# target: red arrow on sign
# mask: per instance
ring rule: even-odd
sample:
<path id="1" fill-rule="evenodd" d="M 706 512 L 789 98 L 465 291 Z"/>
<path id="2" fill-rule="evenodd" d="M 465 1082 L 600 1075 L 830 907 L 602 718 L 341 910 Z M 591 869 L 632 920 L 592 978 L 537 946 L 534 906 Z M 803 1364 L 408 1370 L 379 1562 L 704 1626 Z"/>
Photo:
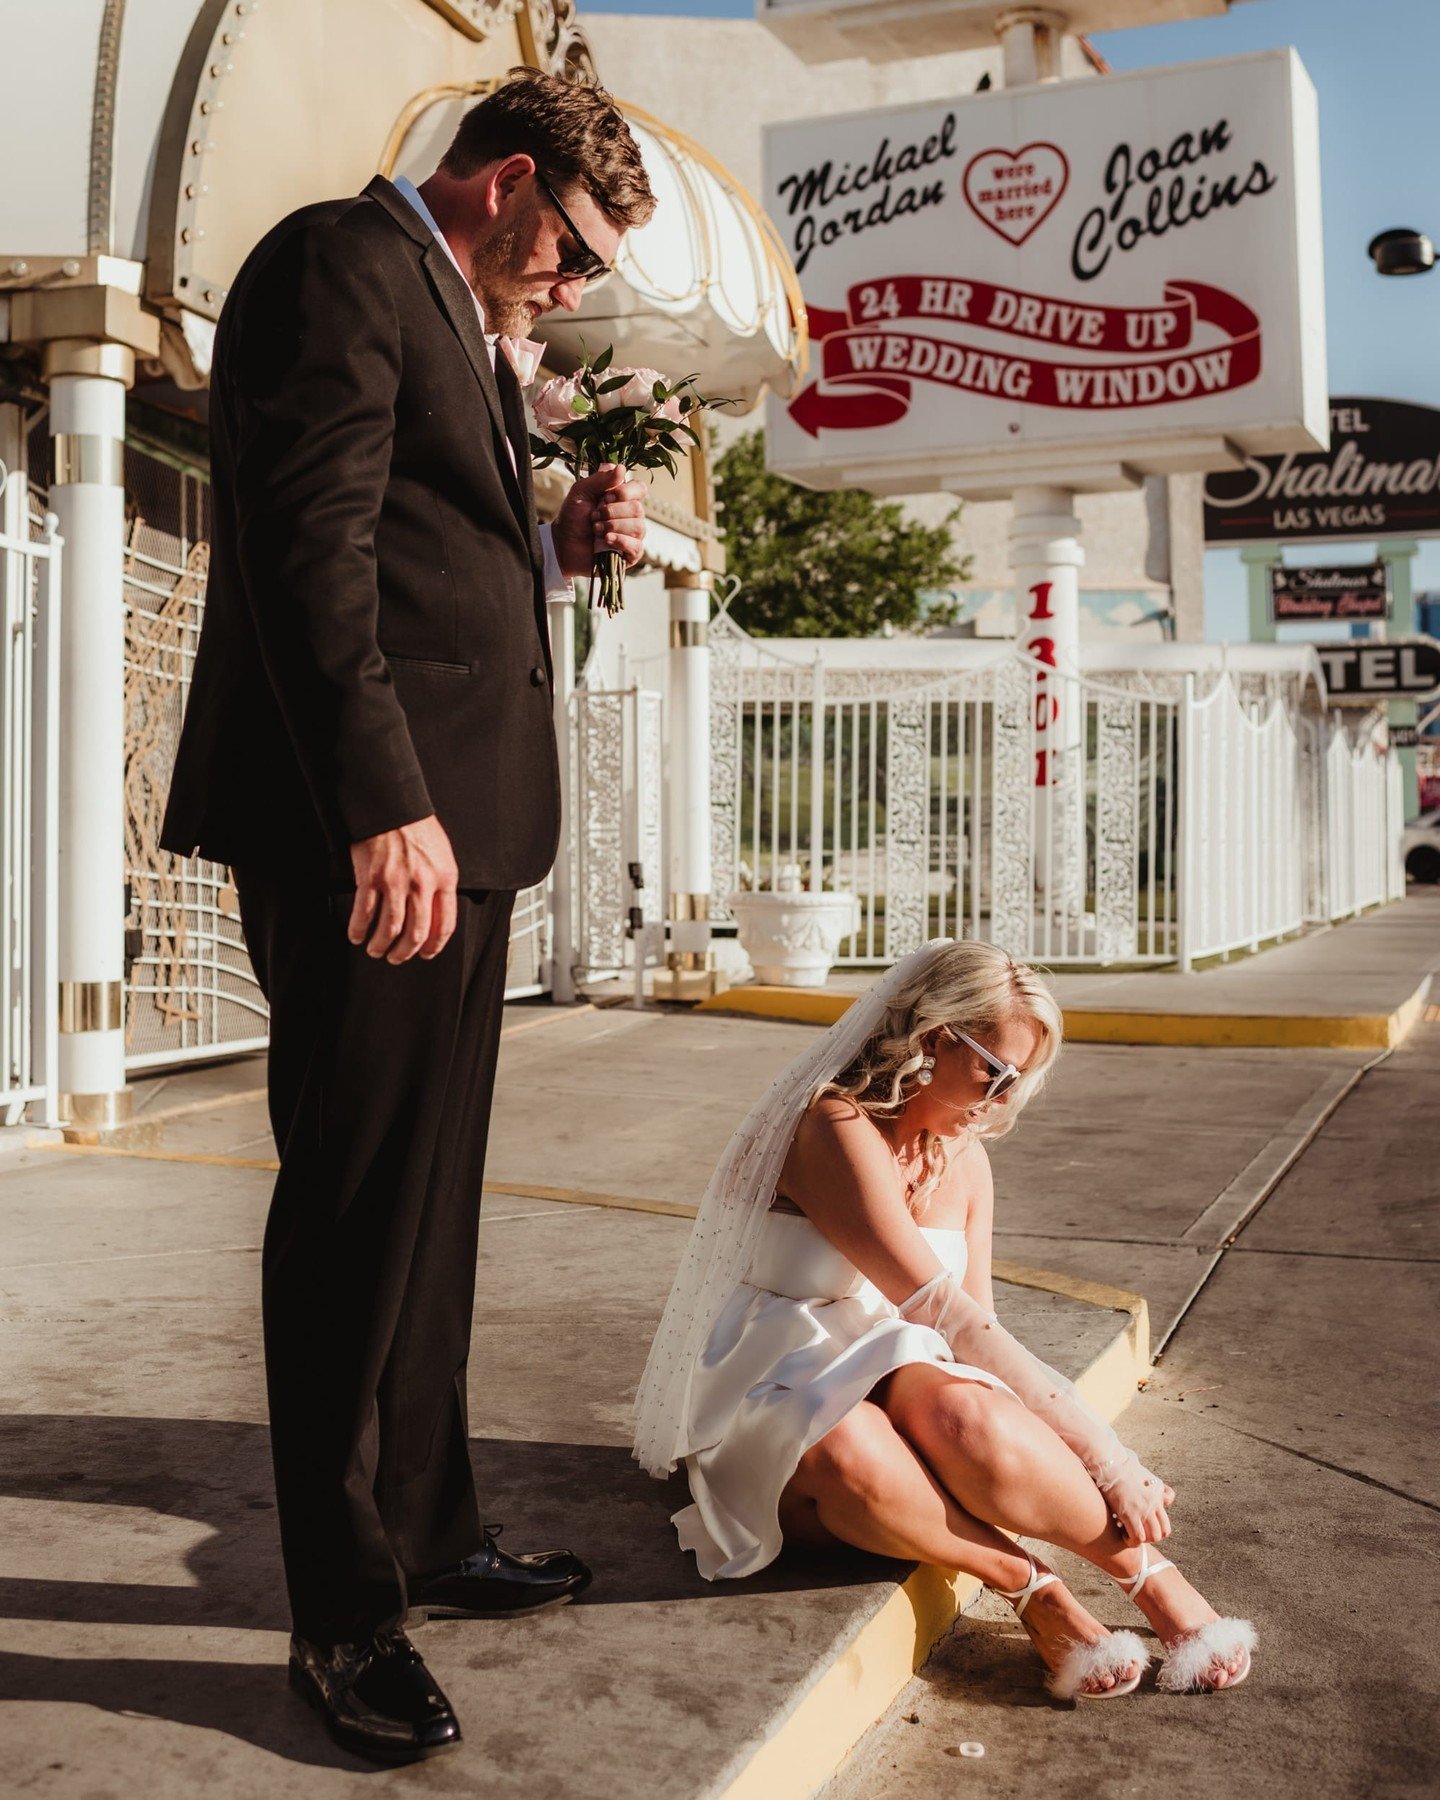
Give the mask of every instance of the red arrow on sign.
<path id="1" fill-rule="evenodd" d="M 870 377 L 865 392 L 821 394 L 817 383 L 811 382 L 789 403 L 787 410 L 799 427 L 814 438 L 822 428 L 833 429 L 871 428 L 890 424 L 903 417 L 908 407 L 909 387 L 905 381 Z M 884 387 L 888 392 L 873 391 Z"/>

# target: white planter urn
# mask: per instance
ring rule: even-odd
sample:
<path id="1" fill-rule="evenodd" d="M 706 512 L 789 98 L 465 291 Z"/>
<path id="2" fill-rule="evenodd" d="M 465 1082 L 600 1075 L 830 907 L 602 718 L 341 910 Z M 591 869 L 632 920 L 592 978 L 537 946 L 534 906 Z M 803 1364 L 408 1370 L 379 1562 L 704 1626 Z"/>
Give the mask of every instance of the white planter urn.
<path id="1" fill-rule="evenodd" d="M 858 899 L 850 892 L 805 891 L 800 885 L 799 872 L 788 867 L 780 871 L 776 891 L 740 891 L 730 894 L 728 904 L 737 925 L 739 941 L 751 963 L 757 983 L 800 987 L 824 985 L 842 940 L 858 928 Z"/>

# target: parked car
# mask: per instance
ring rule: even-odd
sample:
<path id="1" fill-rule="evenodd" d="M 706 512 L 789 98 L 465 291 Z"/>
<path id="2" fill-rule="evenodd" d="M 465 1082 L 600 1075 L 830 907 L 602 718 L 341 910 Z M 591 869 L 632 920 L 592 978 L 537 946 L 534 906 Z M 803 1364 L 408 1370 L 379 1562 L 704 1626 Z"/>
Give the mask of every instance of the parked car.
<path id="1" fill-rule="evenodd" d="M 1407 879 L 1419 882 L 1435 883 L 1440 880 L 1440 807 L 1420 814 L 1405 830 L 1402 840 L 1402 853 Z"/>

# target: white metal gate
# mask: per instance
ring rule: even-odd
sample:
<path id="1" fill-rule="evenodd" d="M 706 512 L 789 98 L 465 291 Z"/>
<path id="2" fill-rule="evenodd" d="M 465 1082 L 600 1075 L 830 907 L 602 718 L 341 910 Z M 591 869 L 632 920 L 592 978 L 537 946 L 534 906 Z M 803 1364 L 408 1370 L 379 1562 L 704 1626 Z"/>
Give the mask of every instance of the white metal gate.
<path id="1" fill-rule="evenodd" d="M 800 864 L 808 881 L 856 894 L 859 928 L 840 946 L 840 964 L 889 963 L 931 935 L 978 936 L 1048 965 L 1150 965 L 1193 960 L 1259 944 L 1396 895 L 1397 802 L 1368 730 L 1356 737 L 1338 715 L 1305 708 L 1303 686 L 1217 669 L 1202 677 L 1119 671 L 1101 681 L 1060 672 L 1001 645 L 990 659 L 941 677 L 913 668 L 827 664 L 823 645 L 807 658 L 792 641 L 781 650 L 751 639 L 723 613 L 711 624 L 713 918 L 729 918 L 728 896 L 740 885 L 770 886 L 785 864 Z M 1068 723 L 1063 745 L 1046 750 L 1037 729 L 1062 714 Z"/>
<path id="2" fill-rule="evenodd" d="M 919 671 L 828 669 L 821 653 L 806 663 L 758 645 L 723 615 L 712 625 L 712 916 L 727 919 L 729 893 L 746 883 L 767 887 L 786 863 L 799 863 L 810 878 L 818 856 L 822 884 L 851 890 L 859 901 L 857 932 L 841 945 L 840 963 L 890 962 L 931 935 L 982 936 L 1047 962 L 1165 962 L 1178 954 L 1175 885 L 1177 700 L 1085 682 L 1004 651 L 985 665 L 935 679 Z M 1070 749 L 1037 768 L 1032 723 L 1038 708 L 1052 706 L 1061 683 L 1073 720 Z"/>
<path id="3" fill-rule="evenodd" d="M 634 925 L 664 918 L 663 849 L 663 720 L 660 694 L 635 687 L 616 691 L 580 686 L 571 701 L 571 823 L 566 851 L 572 858 L 577 980 L 618 974 L 629 962 L 628 943 Z"/>
<path id="4" fill-rule="evenodd" d="M 24 477 L 0 467 L 0 488 L 6 499 L 0 529 L 0 615 L 5 623 L 0 644 L 0 1124 L 18 1123 L 27 1104 L 39 1101 L 42 1123 L 55 1120 L 57 1091 L 58 970 L 57 950 L 58 722 L 62 546 L 53 515 L 47 515 L 32 535 Z"/>
<path id="5" fill-rule="evenodd" d="M 1403 822 L 1403 789 L 1399 758 L 1378 753 L 1371 719 L 1366 714 L 1350 725 L 1342 714 L 1328 721 L 1320 736 L 1316 754 L 1323 774 L 1324 821 L 1329 851 L 1324 863 L 1324 916 L 1337 919 L 1404 895 L 1404 873 L 1399 854 Z"/>

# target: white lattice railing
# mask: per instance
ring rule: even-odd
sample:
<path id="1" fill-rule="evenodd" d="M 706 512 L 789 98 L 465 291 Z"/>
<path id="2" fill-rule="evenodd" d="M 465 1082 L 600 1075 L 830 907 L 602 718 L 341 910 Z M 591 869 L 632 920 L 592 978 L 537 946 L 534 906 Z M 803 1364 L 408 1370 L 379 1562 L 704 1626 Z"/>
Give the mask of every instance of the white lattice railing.
<path id="1" fill-rule="evenodd" d="M 262 1048 L 268 1040 L 268 1013 L 245 948 L 235 891 L 224 866 L 198 858 L 179 858 L 158 850 L 158 836 L 204 612 L 209 559 L 210 489 L 199 472 L 183 473 L 132 445 L 126 448 L 126 484 L 133 503 L 123 564 L 126 611 L 126 861 L 135 952 L 130 959 L 126 1014 L 127 1067 L 133 1070 Z M 548 986 L 551 949 L 551 890 L 548 881 L 518 894 L 513 912 L 506 982 L 507 997 L 539 993 Z"/>
<path id="2" fill-rule="evenodd" d="M 0 533 L 0 603 L 4 624 L 0 645 L 0 919 L 0 1123 L 17 1123 L 28 1103 L 39 1102 L 43 1123 L 56 1117 L 58 1002 L 57 918 L 58 724 L 62 545 L 53 515 L 46 515 L 38 538 Z M 22 477 L 0 470 L 0 486 L 18 483 L 5 514 L 22 525 L 27 517 Z"/>

